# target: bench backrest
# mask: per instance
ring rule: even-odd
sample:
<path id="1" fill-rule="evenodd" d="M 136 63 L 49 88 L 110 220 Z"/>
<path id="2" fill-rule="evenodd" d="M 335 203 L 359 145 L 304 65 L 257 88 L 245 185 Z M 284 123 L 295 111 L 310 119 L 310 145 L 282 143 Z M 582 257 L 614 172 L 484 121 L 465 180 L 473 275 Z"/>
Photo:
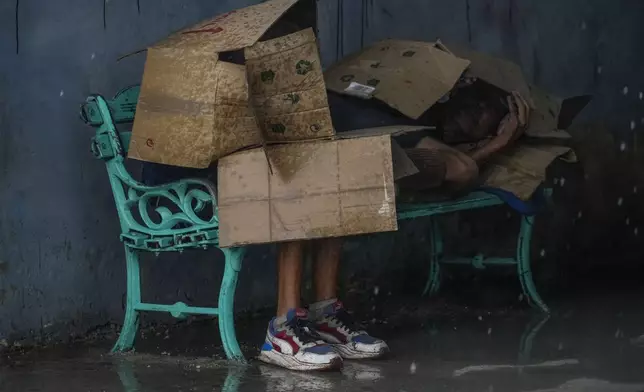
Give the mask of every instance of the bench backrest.
<path id="1" fill-rule="evenodd" d="M 124 89 L 118 92 L 112 100 L 106 101 L 111 117 L 109 120 L 113 125 L 133 122 L 140 90 L 140 86 L 136 85 Z M 104 125 L 106 121 L 101 113 L 97 100 L 89 100 L 81 106 L 81 117 L 86 124 L 95 127 L 100 127 Z M 99 150 L 100 156 L 96 156 L 103 159 L 111 157 L 115 153 L 110 150 L 110 143 L 101 143 L 101 139 L 108 137 L 97 135 L 97 143 L 93 143 L 93 151 L 95 145 Z M 131 132 L 127 132 L 119 131 L 115 129 L 119 138 L 120 149 L 125 157 L 130 144 Z M 102 150 L 101 147 L 107 148 Z"/>

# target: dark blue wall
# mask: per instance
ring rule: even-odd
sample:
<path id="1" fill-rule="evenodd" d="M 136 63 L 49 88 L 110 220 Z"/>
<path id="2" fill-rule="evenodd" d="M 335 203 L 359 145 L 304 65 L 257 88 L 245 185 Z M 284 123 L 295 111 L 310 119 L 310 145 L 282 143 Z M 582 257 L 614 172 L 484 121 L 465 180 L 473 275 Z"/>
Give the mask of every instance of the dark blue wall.
<path id="1" fill-rule="evenodd" d="M 111 95 L 122 87 L 139 82 L 145 55 L 136 55 L 117 62 L 119 56 L 141 49 L 179 28 L 201 19 L 254 2 L 227 0 L 140 0 L 140 13 L 135 0 L 75 1 L 20 0 L 17 36 L 15 30 L 16 0 L 0 1 L 0 339 L 60 332 L 68 334 L 121 318 L 125 281 L 123 251 L 117 238 L 118 222 L 103 165 L 88 153 L 92 131 L 78 120 L 78 106 L 90 92 Z M 429 40 L 440 37 L 513 58 L 523 66 L 530 79 L 558 94 L 593 93 L 597 97 L 583 119 L 594 124 L 579 134 L 583 154 L 590 157 L 592 175 L 574 187 L 594 196 L 578 198 L 570 180 L 558 190 L 566 208 L 559 219 L 567 222 L 560 247 L 585 250 L 597 243 L 594 218 L 605 227 L 618 228 L 630 245 L 637 242 L 634 233 L 642 215 L 635 215 L 638 198 L 633 189 L 638 183 L 637 172 L 631 169 L 638 158 L 636 136 L 644 126 L 644 102 L 637 97 L 644 88 L 641 45 L 644 3 L 636 0 L 521 0 L 445 0 L 318 0 L 318 21 L 323 57 L 327 64 L 367 43 L 386 37 Z M 178 263 L 174 257 L 145 258 L 144 295 L 163 301 L 215 304 L 222 259 L 214 252 L 185 254 Z M 351 270 L 387 265 L 401 268 L 411 250 L 423 251 L 424 224 L 411 223 L 396 235 L 384 235 L 346 243 L 346 254 Z M 274 296 L 274 268 L 272 247 L 256 247 L 246 261 L 237 298 L 238 308 L 259 307 L 272 303 Z M 624 198 L 623 206 L 616 206 L 619 196 Z M 583 208 L 583 218 L 576 218 Z"/>

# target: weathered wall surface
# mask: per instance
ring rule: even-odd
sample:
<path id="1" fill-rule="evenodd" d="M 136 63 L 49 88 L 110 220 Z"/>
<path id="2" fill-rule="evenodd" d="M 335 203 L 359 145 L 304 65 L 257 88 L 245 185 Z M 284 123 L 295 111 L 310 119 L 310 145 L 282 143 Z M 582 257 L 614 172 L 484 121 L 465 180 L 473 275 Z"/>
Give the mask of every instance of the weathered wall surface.
<path id="1" fill-rule="evenodd" d="M 110 96 L 122 88 L 140 81 L 145 55 L 136 55 L 117 62 L 119 56 L 141 49 L 174 31 L 207 17 L 253 3 L 249 0 L 189 1 L 101 0 L 97 1 L 21 1 L 17 15 L 18 27 L 16 36 L 16 1 L 0 1 L 0 338 L 58 330 L 83 332 L 87 327 L 121 319 L 125 279 L 123 251 L 118 239 L 118 221 L 103 163 L 92 158 L 88 147 L 93 130 L 81 123 L 78 114 L 79 106 L 89 93 L 99 93 Z M 145 258 L 144 294 L 172 303 L 178 300 L 215 305 L 221 270 L 221 256 L 214 251 L 206 254 L 192 253 L 180 257 Z M 253 277 L 272 276 L 274 266 L 267 257 L 269 248 L 257 248 L 251 257 L 255 262 L 247 265 L 238 298 L 241 306 L 247 306 L 252 298 L 271 298 L 273 281 Z"/>
<path id="2" fill-rule="evenodd" d="M 93 159 L 88 150 L 92 131 L 78 120 L 78 106 L 89 93 L 113 94 L 122 87 L 140 82 L 145 55 L 135 55 L 118 62 L 117 57 L 140 49 L 175 30 L 209 16 L 247 5 L 254 0 L 232 0 L 179 2 L 170 0 L 23 1 L 8 0 L 0 2 L 0 338 L 31 336 L 51 332 L 72 333 L 122 318 L 125 275 L 122 248 L 117 238 L 118 224 L 103 164 Z M 541 237 L 535 251 L 557 262 L 577 256 L 607 254 L 616 249 L 636 251 L 641 217 L 637 209 L 637 135 L 644 126 L 644 113 L 639 93 L 644 87 L 644 77 L 640 70 L 643 59 L 639 44 L 644 3 L 633 0 L 604 1 L 414 0 L 318 0 L 318 21 L 323 57 L 327 64 L 367 43 L 387 37 L 430 40 L 441 37 L 512 58 L 523 66 L 530 79 L 558 94 L 591 93 L 597 97 L 582 119 L 595 125 L 576 132 L 588 178 L 569 168 L 557 172 L 557 197 L 561 206 L 544 229 L 550 236 Z M 168 302 L 215 304 L 222 261 L 216 252 L 186 254 L 180 257 L 145 258 L 144 295 Z M 426 224 L 412 221 L 395 235 L 378 235 L 346 243 L 347 271 L 369 270 L 366 276 L 384 268 L 402 268 L 426 249 Z M 262 307 L 274 300 L 273 247 L 255 247 L 246 260 L 237 297 L 238 308 Z M 472 233 L 476 231 L 452 228 L 452 232 Z M 503 224 L 505 214 L 494 215 Z"/>

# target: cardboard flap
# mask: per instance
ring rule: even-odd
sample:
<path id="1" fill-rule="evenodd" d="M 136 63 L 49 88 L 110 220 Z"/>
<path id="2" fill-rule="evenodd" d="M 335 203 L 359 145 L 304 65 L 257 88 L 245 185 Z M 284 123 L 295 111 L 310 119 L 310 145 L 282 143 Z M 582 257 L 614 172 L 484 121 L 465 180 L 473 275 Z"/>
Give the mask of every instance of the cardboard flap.
<path id="1" fill-rule="evenodd" d="M 591 101 L 592 97 L 591 95 L 583 95 L 581 96 L 577 96 L 566 99 L 562 102 L 557 125 L 558 129 L 568 129 L 574 120 L 577 116 L 588 104 Z"/>
<path id="2" fill-rule="evenodd" d="M 469 61 L 459 58 L 436 47 L 434 43 L 396 40 L 384 40 L 340 61 L 325 72 L 325 78 L 328 89 L 339 93 L 367 98 L 374 97 L 411 118 L 417 119 L 430 107 L 451 90 L 469 64 Z"/>
<path id="3" fill-rule="evenodd" d="M 420 171 L 402 147 L 394 140 L 391 141 L 392 157 L 393 169 L 394 181 L 419 173 Z"/>
<path id="4" fill-rule="evenodd" d="M 384 126 L 382 127 L 366 128 L 338 133 L 336 136 L 337 139 L 346 139 L 353 138 L 374 136 L 389 135 L 393 137 L 409 133 L 436 129 L 430 126 Z"/>
<path id="5" fill-rule="evenodd" d="M 259 4 L 240 9 L 234 10 L 204 21 L 174 34 L 154 45 L 154 47 L 181 48 L 189 47 L 209 52 L 224 52 L 242 49 L 256 43 L 260 38 L 285 12 L 299 0 L 270 0 Z"/>
<path id="6" fill-rule="evenodd" d="M 446 46 L 441 42 L 439 47 L 447 50 L 457 56 L 471 61 L 471 65 L 466 72 L 467 75 L 478 78 L 507 92 L 517 91 L 529 102 L 532 104 L 531 91 L 521 68 L 515 63 L 505 59 L 469 49 L 461 46 L 450 44 Z"/>
<path id="7" fill-rule="evenodd" d="M 422 126 L 384 126 L 382 127 L 368 128 L 344 132 L 335 135 L 337 139 L 347 139 L 389 135 L 393 138 L 402 135 L 417 132 L 424 132 L 435 129 L 434 127 Z M 419 169 L 408 156 L 404 149 L 393 139 L 391 142 L 392 146 L 392 156 L 394 180 L 398 180 L 418 173 Z"/>
<path id="8" fill-rule="evenodd" d="M 321 65 L 315 36 L 312 29 L 306 29 L 295 33 L 256 44 L 245 49 L 246 63 L 251 98 L 260 127 L 266 143 L 330 138 L 334 134 Z"/>
<path id="9" fill-rule="evenodd" d="M 528 200 L 541 183 L 546 180 L 546 169 L 556 158 L 562 158 L 567 160 L 574 159 L 574 154 L 570 147 L 541 145 L 537 146 L 519 145 L 512 149 L 502 153 L 494 158 L 484 169 L 482 175 L 486 180 L 484 185 L 495 188 L 499 188 L 510 192 L 523 200 Z"/>
<path id="10" fill-rule="evenodd" d="M 527 136 L 537 138 L 569 138 L 568 134 L 561 131 L 568 128 L 574 119 L 589 102 L 592 96 L 587 95 L 571 97 L 564 100 L 550 94 L 535 86 L 530 86 L 534 105 L 534 109 L 531 114 L 530 121 L 526 134 Z"/>

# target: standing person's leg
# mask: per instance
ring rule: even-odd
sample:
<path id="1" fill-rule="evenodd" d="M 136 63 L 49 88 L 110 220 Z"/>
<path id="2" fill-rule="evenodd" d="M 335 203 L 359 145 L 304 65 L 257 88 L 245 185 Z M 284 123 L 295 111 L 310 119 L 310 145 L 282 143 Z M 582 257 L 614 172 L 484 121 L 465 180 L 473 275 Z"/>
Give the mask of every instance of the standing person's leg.
<path id="1" fill-rule="evenodd" d="M 318 240 L 317 244 L 314 274 L 316 302 L 310 306 L 310 313 L 315 322 L 315 328 L 324 341 L 328 343 L 345 359 L 365 359 L 381 357 L 389 351 L 387 344 L 383 341 L 370 336 L 364 331 L 360 330 L 350 314 L 346 310 L 337 297 L 338 273 L 342 247 L 342 239 L 338 238 Z"/>
<path id="2" fill-rule="evenodd" d="M 300 308 L 300 294 L 303 250 L 304 242 L 292 242 L 279 245 L 278 260 L 278 301 L 277 316 L 269 322 L 265 342 L 262 347 L 259 357 L 261 361 L 293 370 L 322 370 L 339 369 L 342 365 L 342 358 L 327 344 L 321 341 L 312 330 L 313 326 L 309 320 L 307 311 Z"/>
<path id="3" fill-rule="evenodd" d="M 278 279 L 278 295 L 277 316 L 285 316 L 289 310 L 300 308 L 302 265 L 304 242 L 291 242 L 279 244 L 277 267 Z"/>

